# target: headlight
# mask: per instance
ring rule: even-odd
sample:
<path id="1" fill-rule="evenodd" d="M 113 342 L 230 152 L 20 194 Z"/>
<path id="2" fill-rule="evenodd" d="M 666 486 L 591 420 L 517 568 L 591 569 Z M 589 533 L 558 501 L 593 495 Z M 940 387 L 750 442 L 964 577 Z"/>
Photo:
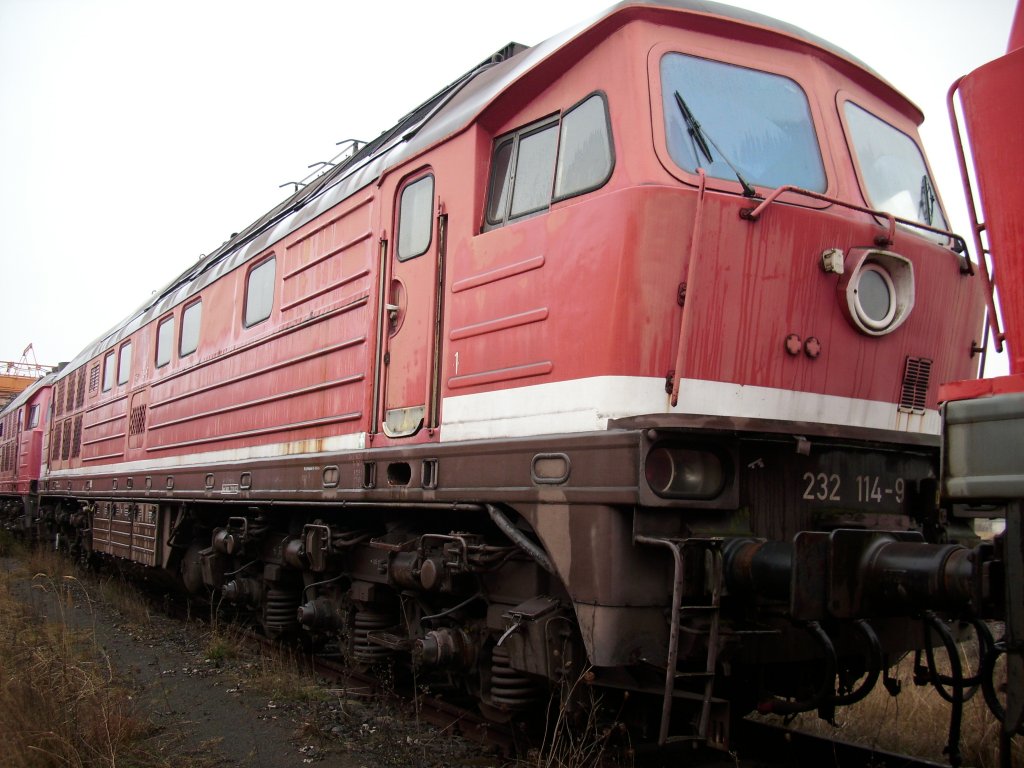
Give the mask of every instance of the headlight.
<path id="1" fill-rule="evenodd" d="M 725 484 L 725 474 L 722 459 L 714 452 L 689 448 L 654 446 L 648 454 L 645 463 L 645 474 L 648 485 L 658 496 L 698 499 L 710 499 L 720 494 Z"/>
<path id="2" fill-rule="evenodd" d="M 876 330 L 884 329 L 891 323 L 896 311 L 896 293 L 893 281 L 888 272 L 878 264 L 872 262 L 863 265 L 853 290 L 855 297 L 855 311 L 863 323 Z"/>
<path id="3" fill-rule="evenodd" d="M 914 306 L 915 292 L 913 265 L 908 259 L 890 252 L 871 249 L 852 249 L 847 261 L 853 261 L 853 268 L 844 272 L 837 285 L 837 296 L 843 313 L 858 330 L 867 335 L 880 336 L 893 332 L 906 320 Z"/>

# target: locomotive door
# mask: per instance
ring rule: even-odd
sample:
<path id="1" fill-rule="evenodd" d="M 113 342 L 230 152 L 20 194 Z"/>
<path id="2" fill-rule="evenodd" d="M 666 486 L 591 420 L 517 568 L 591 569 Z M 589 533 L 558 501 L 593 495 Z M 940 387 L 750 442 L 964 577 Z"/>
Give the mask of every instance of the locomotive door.
<path id="1" fill-rule="evenodd" d="M 425 426 L 436 427 L 438 403 L 437 351 L 440 341 L 439 282 L 442 278 L 445 216 L 435 216 L 435 179 L 432 172 L 426 171 L 405 180 L 397 188 L 394 200 L 393 239 L 384 291 L 383 335 L 386 339 L 383 363 L 382 428 L 387 437 L 411 437 Z"/>

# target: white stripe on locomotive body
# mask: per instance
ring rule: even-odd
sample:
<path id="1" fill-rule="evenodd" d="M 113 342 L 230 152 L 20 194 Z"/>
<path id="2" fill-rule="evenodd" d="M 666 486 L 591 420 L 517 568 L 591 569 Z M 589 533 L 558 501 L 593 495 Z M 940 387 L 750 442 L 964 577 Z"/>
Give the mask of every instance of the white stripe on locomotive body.
<path id="1" fill-rule="evenodd" d="M 703 380 L 683 379 L 678 406 L 670 408 L 662 377 L 602 376 L 444 398 L 442 408 L 441 442 L 449 442 L 605 431 L 610 420 L 634 416 L 673 413 L 744 418 L 766 418 L 798 422 L 809 422 L 938 435 L 940 426 L 938 410 L 929 409 L 922 415 L 900 413 L 893 403 Z M 319 459 L 341 452 L 366 449 L 368 443 L 365 431 L 314 440 L 296 441 L 106 465 L 101 468 L 104 473 L 140 473 L 179 468 L 224 465 L 285 457 Z M 96 472 L 95 466 L 51 471 L 49 478 L 75 477 Z"/>
<path id="2" fill-rule="evenodd" d="M 445 442 L 504 437 L 519 437 L 543 434 L 574 433 L 606 429 L 609 420 L 633 416 L 673 413 L 744 418 L 763 418 L 799 422 L 809 422 L 938 435 L 940 428 L 939 412 L 931 408 L 922 415 L 901 413 L 893 403 L 715 381 L 682 379 L 677 407 L 670 407 L 664 379 L 652 377 L 604 376 L 444 398 L 441 440 Z"/>

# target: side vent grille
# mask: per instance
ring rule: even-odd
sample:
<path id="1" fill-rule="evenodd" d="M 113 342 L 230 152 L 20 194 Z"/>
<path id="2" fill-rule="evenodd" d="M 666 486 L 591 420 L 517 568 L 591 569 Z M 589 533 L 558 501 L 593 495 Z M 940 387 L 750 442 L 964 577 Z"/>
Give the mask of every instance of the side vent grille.
<path id="1" fill-rule="evenodd" d="M 51 463 L 60 460 L 61 450 L 61 441 L 63 429 L 61 424 L 55 423 L 51 433 L 50 456 Z"/>
<path id="2" fill-rule="evenodd" d="M 83 407 L 85 399 L 86 372 L 84 367 L 80 369 L 77 382 L 76 401 L 75 408 L 79 409 Z"/>
<path id="3" fill-rule="evenodd" d="M 63 461 L 67 461 L 70 457 L 72 445 L 71 444 L 72 432 L 73 424 L 72 419 L 68 419 L 63 422 L 63 432 L 61 456 Z"/>
<path id="4" fill-rule="evenodd" d="M 57 384 L 55 392 L 55 415 L 59 415 L 63 413 L 65 401 L 65 394 L 66 378 L 63 379 Z"/>
<path id="5" fill-rule="evenodd" d="M 925 358 L 907 357 L 903 379 L 898 410 L 905 413 L 924 414 L 927 400 L 927 395 L 930 379 L 932 360 Z"/>
<path id="6" fill-rule="evenodd" d="M 77 458 L 80 456 L 82 436 L 82 430 L 83 416 L 79 415 L 74 418 L 74 426 L 73 443 L 71 453 L 71 458 Z"/>
<path id="7" fill-rule="evenodd" d="M 139 435 L 145 431 L 146 423 L 146 415 L 147 405 L 141 405 L 132 409 L 129 428 L 129 437 Z"/>
<path id="8" fill-rule="evenodd" d="M 74 408 L 77 378 L 81 376 L 83 372 L 80 368 L 78 373 L 70 375 L 67 380 L 67 400 L 65 408 L 66 412 L 70 413 Z"/>
<path id="9" fill-rule="evenodd" d="M 88 388 L 90 393 L 94 393 L 98 389 L 100 367 L 99 363 L 95 363 L 90 370 L 89 381 L 89 386 Z"/>

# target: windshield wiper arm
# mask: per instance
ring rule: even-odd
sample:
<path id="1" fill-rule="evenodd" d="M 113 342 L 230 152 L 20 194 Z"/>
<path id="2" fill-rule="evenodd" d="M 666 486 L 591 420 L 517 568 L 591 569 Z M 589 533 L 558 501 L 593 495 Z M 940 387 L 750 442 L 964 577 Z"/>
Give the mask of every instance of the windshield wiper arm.
<path id="1" fill-rule="evenodd" d="M 697 147 L 710 164 L 714 162 L 709 145 L 715 149 L 733 173 L 743 189 L 743 195 L 747 197 L 757 197 L 756 191 L 744 178 L 737 168 L 729 160 L 710 136 L 704 130 L 693 114 L 678 90 L 674 92 L 675 99 L 689 133 Z"/>
<path id="2" fill-rule="evenodd" d="M 688 132 L 695 143 L 709 163 L 714 162 L 702 128 L 694 116 L 680 93 L 676 90 L 675 98 L 687 128 Z"/>
<path id="3" fill-rule="evenodd" d="M 919 212 L 922 222 L 931 225 L 934 219 L 934 211 L 937 200 L 934 187 L 927 173 L 922 176 L 920 193 Z"/>

